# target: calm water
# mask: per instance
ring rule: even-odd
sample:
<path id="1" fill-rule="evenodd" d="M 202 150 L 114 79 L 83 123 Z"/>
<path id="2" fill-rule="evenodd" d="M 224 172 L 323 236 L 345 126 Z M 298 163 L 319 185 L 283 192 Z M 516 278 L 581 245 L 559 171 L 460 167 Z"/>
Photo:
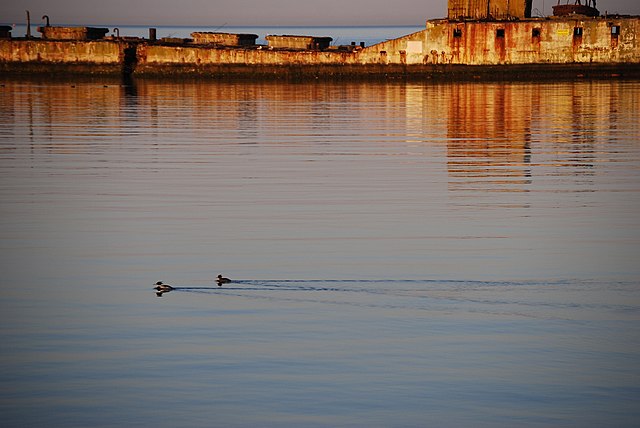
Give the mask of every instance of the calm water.
<path id="1" fill-rule="evenodd" d="M 632 427 L 640 421 L 640 82 L 603 82 L 491 84 L 393 84 L 187 83 L 41 82 L 2 80 L 0 90 L 0 359 L 0 422 L 2 426 L 97 427 L 147 426 L 180 427 L 467 427 Z M 159 279 L 180 288 L 157 298 L 151 286 Z M 219 289 L 212 280 L 220 272 L 238 281 Z"/>

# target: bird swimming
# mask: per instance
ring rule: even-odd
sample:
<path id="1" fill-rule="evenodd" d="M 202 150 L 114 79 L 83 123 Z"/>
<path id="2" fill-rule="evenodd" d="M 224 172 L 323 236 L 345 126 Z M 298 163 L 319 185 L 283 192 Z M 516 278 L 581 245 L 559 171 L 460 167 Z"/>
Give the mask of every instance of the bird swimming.
<path id="1" fill-rule="evenodd" d="M 174 290 L 174 287 L 171 286 L 167 284 L 165 284 L 161 281 L 159 281 L 155 284 L 157 286 L 153 288 L 159 291 L 157 292 L 168 292 Z"/>
<path id="2" fill-rule="evenodd" d="M 225 277 L 221 277 L 223 276 L 219 274 L 216 279 L 216 281 L 219 287 L 223 286 L 221 285 L 223 284 L 232 282 L 231 281 L 231 279 Z"/>

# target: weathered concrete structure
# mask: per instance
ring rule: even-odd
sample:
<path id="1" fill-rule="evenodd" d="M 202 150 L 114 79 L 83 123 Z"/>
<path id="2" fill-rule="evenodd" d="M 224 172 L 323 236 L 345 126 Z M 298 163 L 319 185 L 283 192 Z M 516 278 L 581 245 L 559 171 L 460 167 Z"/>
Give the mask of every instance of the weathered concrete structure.
<path id="1" fill-rule="evenodd" d="M 603 64 L 628 63 L 640 64 L 640 18 L 614 16 L 594 19 L 581 16 L 575 16 L 570 18 L 532 19 L 513 21 L 462 21 L 436 20 L 428 21 L 425 30 L 364 49 L 358 55 L 366 62 L 382 61 L 388 63 L 419 64 L 454 64 L 477 65 L 599 63 Z"/>
<path id="2" fill-rule="evenodd" d="M 212 44 L 224 46 L 254 46 L 259 35 L 251 34 L 237 34 L 213 32 L 192 32 L 191 36 L 195 44 Z"/>
<path id="3" fill-rule="evenodd" d="M 45 26 L 36 28 L 42 35 L 42 39 L 53 40 L 98 40 L 103 38 L 109 32 L 109 28 L 83 27 L 68 27 L 50 26 Z"/>
<path id="4" fill-rule="evenodd" d="M 0 41 L 0 60 L 7 62 L 19 62 L 26 63 L 30 62 L 71 63 L 75 62 L 103 64 L 119 64 L 122 60 L 124 44 L 113 41 L 74 42 L 66 41 L 13 40 Z"/>
<path id="5" fill-rule="evenodd" d="M 451 79 L 466 78 L 552 77 L 561 75 L 620 75 L 640 77 L 640 17 L 622 16 L 590 16 L 578 15 L 530 18 L 532 0 L 449 0 L 449 19 L 427 20 L 424 30 L 367 47 L 350 47 L 346 49 L 330 45 L 331 37 L 297 36 L 267 36 L 269 47 L 255 45 L 256 35 L 217 33 L 192 33 L 193 39 L 133 40 L 121 37 L 91 41 L 83 40 L 0 40 L 0 71 L 64 68 L 86 69 L 90 73 L 110 69 L 116 72 L 136 75 L 270 78 L 311 77 Z M 62 38 L 63 33 L 44 30 L 43 36 Z M 104 36 L 103 28 L 91 37 Z M 89 36 L 74 34 L 75 38 Z"/>
<path id="6" fill-rule="evenodd" d="M 531 18 L 532 0 L 448 0 L 448 14 L 447 16 L 449 20 L 486 20 L 493 19 L 502 20 Z"/>
<path id="7" fill-rule="evenodd" d="M 33 39 L 27 40 L 14 40 L 0 40 L 0 68 L 10 72 L 39 73 L 51 73 L 57 71 L 86 74 L 121 74 L 127 61 L 135 51 L 129 44 L 115 41 L 46 41 Z"/>
<path id="8" fill-rule="evenodd" d="M 328 48 L 333 39 L 329 37 L 301 36 L 291 35 L 267 35 L 266 39 L 270 47 L 275 48 L 290 49 L 313 50 L 323 50 Z"/>

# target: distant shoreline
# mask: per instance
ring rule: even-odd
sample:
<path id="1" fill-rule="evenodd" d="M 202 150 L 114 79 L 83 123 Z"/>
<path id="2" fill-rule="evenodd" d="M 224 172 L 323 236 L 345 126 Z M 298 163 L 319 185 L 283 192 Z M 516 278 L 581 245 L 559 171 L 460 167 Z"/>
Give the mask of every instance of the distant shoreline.
<path id="1" fill-rule="evenodd" d="M 414 31 L 424 30 L 424 23 L 417 25 L 389 25 L 333 26 L 319 26 L 287 25 L 275 26 L 263 25 L 259 26 L 243 25 L 198 26 L 164 25 L 96 24 L 58 24 L 62 26 L 84 26 L 108 28 L 112 33 L 115 28 L 119 28 L 121 36 L 128 36 L 147 37 L 150 28 L 156 28 L 159 37 L 171 36 L 177 32 L 172 30 L 179 30 L 175 36 L 187 38 L 193 31 L 210 31 L 246 33 L 257 33 L 259 37 L 258 42 L 264 42 L 265 35 L 275 33 L 282 34 L 287 33 L 287 29 L 306 30 L 320 36 L 330 36 L 338 40 L 352 36 L 359 36 L 359 40 L 352 40 L 357 42 L 364 41 L 370 44 L 401 36 Z M 26 36 L 26 24 L 16 24 L 12 32 L 14 37 L 19 38 Z M 34 34 L 38 25 L 32 23 L 32 34 Z M 12 26 L 12 23 L 0 23 L 0 25 Z M 371 30 L 383 30 L 381 31 L 369 31 Z"/>

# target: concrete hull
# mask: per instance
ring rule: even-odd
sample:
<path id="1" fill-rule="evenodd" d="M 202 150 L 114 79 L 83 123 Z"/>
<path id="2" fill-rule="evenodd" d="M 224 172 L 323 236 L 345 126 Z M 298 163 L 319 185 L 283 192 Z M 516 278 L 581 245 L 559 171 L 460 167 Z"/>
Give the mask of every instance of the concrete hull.
<path id="1" fill-rule="evenodd" d="M 135 76 L 141 78 L 208 78 L 224 80 L 343 80 L 364 80 L 459 81 L 542 80 L 593 79 L 623 78 L 640 79 L 640 64 L 530 64 L 505 66 L 499 65 L 484 65 L 472 66 L 456 64 L 432 65 L 402 65 L 394 64 L 382 65 L 378 64 L 358 65 L 243 65 L 231 64 L 209 65 L 195 67 L 188 65 L 174 64 L 176 65 L 156 65 L 136 70 Z"/>
<path id="2" fill-rule="evenodd" d="M 372 62 L 384 52 L 384 60 L 389 63 L 424 64 L 501 65 L 524 64 L 612 63 L 640 63 L 640 17 L 612 17 L 592 18 L 580 17 L 545 19 L 532 19 L 516 21 L 459 21 L 440 20 L 428 21 L 425 30 L 368 48 L 359 53 L 363 60 L 367 55 Z"/>
<path id="3" fill-rule="evenodd" d="M 572 17 L 564 18 L 482 22 L 440 20 L 428 21 L 425 30 L 364 48 L 345 50 L 270 49 L 256 46 L 228 47 L 189 44 L 171 45 L 149 41 L 129 42 L 121 40 L 83 41 L 0 40 L 0 69 L 7 72 L 49 73 L 53 70 L 93 74 L 123 74 L 144 77 L 186 77 L 296 79 L 340 78 L 345 79 L 540 79 L 566 77 L 637 77 L 640 73 L 640 17 L 612 17 L 600 18 Z"/>

